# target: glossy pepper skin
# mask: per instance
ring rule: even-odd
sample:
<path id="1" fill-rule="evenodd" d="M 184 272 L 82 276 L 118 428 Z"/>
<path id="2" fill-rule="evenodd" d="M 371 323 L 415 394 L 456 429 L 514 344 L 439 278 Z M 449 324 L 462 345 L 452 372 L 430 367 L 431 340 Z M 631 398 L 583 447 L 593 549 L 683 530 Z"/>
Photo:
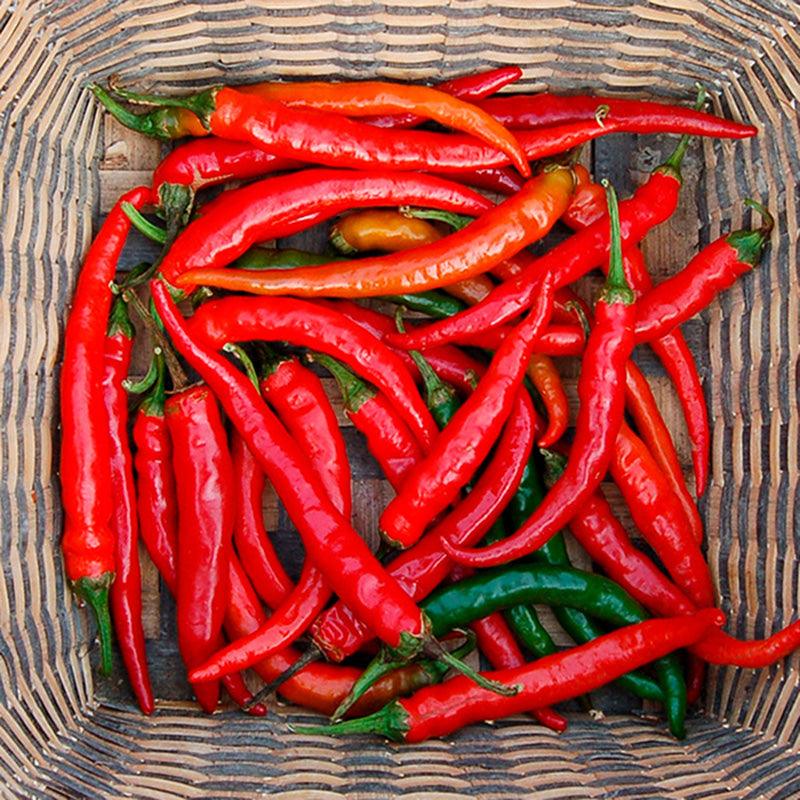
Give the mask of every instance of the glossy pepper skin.
<path id="1" fill-rule="evenodd" d="M 574 95 L 564 96 L 548 93 L 533 94 L 518 94 L 481 101 L 479 106 L 490 113 L 509 127 L 523 129 L 556 126 L 595 118 L 599 105 L 607 107 L 608 117 L 623 121 L 626 131 L 633 133 L 675 133 L 736 139 L 752 137 L 757 133 L 757 129 L 751 125 L 724 119 L 693 109 L 660 102 L 636 100 L 598 95 Z"/>
<path id="2" fill-rule="evenodd" d="M 386 568 L 410 596 L 418 600 L 425 597 L 448 576 L 453 566 L 442 546 L 445 537 L 465 543 L 472 543 L 480 540 L 499 517 L 513 494 L 530 455 L 537 426 L 536 416 L 527 394 L 519 392 L 518 403 L 498 442 L 496 453 L 467 496 L 414 546 L 399 554 Z M 345 604 L 339 602 L 323 613 L 312 629 L 314 642 L 329 659 L 339 661 L 356 651 L 372 636 L 369 630 Z"/>
<path id="3" fill-rule="evenodd" d="M 472 104 L 435 88 L 376 81 L 346 82 L 262 83 L 239 87 L 237 92 L 269 101 L 276 101 L 288 108 L 310 109 L 353 117 L 408 113 L 433 121 L 453 130 L 465 132 L 505 153 L 523 177 L 531 173 L 526 158 L 512 134 L 490 115 Z M 262 126 L 267 106 L 266 102 L 257 112 Z M 231 119 L 223 119 L 221 123 L 225 132 L 230 131 Z M 369 147 L 370 142 L 361 140 L 361 148 Z M 327 132 L 320 130 L 318 135 L 323 136 Z"/>
<path id="4" fill-rule="evenodd" d="M 379 637 L 391 647 L 400 647 L 411 655 L 421 647 L 427 635 L 427 624 L 423 614 L 381 566 L 358 535 L 329 501 L 320 482 L 288 433 L 266 406 L 248 379 L 212 350 L 192 338 L 163 281 L 153 281 L 152 291 L 156 308 L 177 349 L 215 392 L 231 421 L 245 439 L 281 498 L 306 547 L 307 555 L 322 571 L 334 591 L 357 611 Z"/>
<path id="5" fill-rule="evenodd" d="M 719 610 L 706 610 L 691 616 L 647 621 L 623 628 L 586 644 L 543 658 L 519 668 L 486 673 L 489 677 L 522 687 L 517 696 L 503 697 L 477 687 L 467 679 L 456 677 L 436 686 L 421 690 L 408 699 L 395 702 L 371 716 L 320 728 L 305 728 L 301 731 L 334 735 L 362 733 L 375 733 L 396 741 L 415 742 L 446 736 L 471 723 L 489 719 L 496 719 L 563 701 L 594 690 L 627 672 L 701 639 L 712 628 L 722 624 L 724 617 Z"/>
<path id="6" fill-rule="evenodd" d="M 433 518 L 455 499 L 488 454 L 509 414 L 524 376 L 524 370 L 539 332 L 548 320 L 552 306 L 552 288 L 545 278 L 535 305 L 526 319 L 518 325 L 496 352 L 489 367 L 476 388 L 436 440 L 427 458 L 412 470 L 397 495 L 384 510 L 379 523 L 382 536 L 392 545 L 405 548 L 417 541 Z"/>
<path id="7" fill-rule="evenodd" d="M 423 351 L 430 347 L 452 341 L 460 341 L 462 337 L 502 325 L 515 317 L 532 302 L 538 281 L 544 272 L 553 271 L 557 288 L 575 281 L 591 269 L 601 265 L 609 252 L 610 236 L 608 220 L 599 220 L 553 248 L 547 253 L 531 262 L 515 277 L 502 283 L 481 303 L 447 320 L 439 321 L 404 335 L 390 336 L 390 344 L 405 349 L 418 349 Z M 667 219 L 676 208 L 681 181 L 677 166 L 670 165 L 657 168 L 645 184 L 634 193 L 633 197 L 620 203 L 621 240 L 624 248 L 640 241 L 649 230 Z"/>
<path id="8" fill-rule="evenodd" d="M 288 294 L 307 297 L 369 297 L 429 290 L 484 273 L 547 234 L 566 208 L 574 183 L 571 169 L 555 166 L 529 181 L 520 192 L 480 216 L 468 226 L 439 240 L 405 252 L 336 263 L 326 266 L 253 273 L 239 270 L 202 269 L 185 272 L 176 281 L 181 287 L 202 284 L 259 294 Z"/>
<path id="9" fill-rule="evenodd" d="M 476 192 L 449 180 L 432 176 L 381 171 L 345 171 L 314 169 L 290 175 L 271 177 L 225 193 L 222 198 L 205 207 L 202 215 L 190 223 L 176 239 L 161 263 L 161 273 L 172 284 L 183 271 L 199 267 L 210 268 L 227 266 L 257 243 L 291 235 L 342 212 L 357 208 L 411 205 L 440 208 L 457 212 L 477 215 L 491 208 L 493 204 Z"/>
<path id="10" fill-rule="evenodd" d="M 621 425 L 609 468 L 627 503 L 635 523 L 674 579 L 698 607 L 714 606 L 714 591 L 708 566 L 694 537 L 680 503 L 646 446 L 626 425 Z"/>
<path id="11" fill-rule="evenodd" d="M 334 507 L 347 520 L 351 514 L 350 472 L 344 444 L 335 415 L 318 377 L 293 359 L 272 360 L 261 383 L 261 391 L 309 460 Z M 271 616 L 257 631 L 225 647 L 192 671 L 189 679 L 196 682 L 209 681 L 248 667 L 294 642 L 311 624 L 331 597 L 331 589 L 312 559 L 307 558 L 297 584 Z"/>
<path id="12" fill-rule="evenodd" d="M 435 436 L 436 428 L 408 370 L 400 358 L 360 326 L 329 306 L 324 306 L 290 298 L 262 298 L 230 297 L 203 304 L 187 324 L 192 336 L 216 349 L 228 342 L 259 340 L 286 341 L 296 346 L 305 346 L 328 354 L 343 361 L 361 376 L 372 383 L 391 399 L 423 448 L 427 449 Z"/>
<path id="13" fill-rule="evenodd" d="M 587 343 L 578 385 L 580 405 L 576 422 L 572 454 L 568 467 L 542 503 L 517 532 L 510 537 L 487 547 L 470 551 L 445 541 L 445 547 L 455 560 L 468 566 L 495 566 L 535 551 L 564 526 L 598 487 L 607 470 L 624 412 L 624 385 L 625 367 L 634 345 L 633 328 L 636 310 L 633 295 L 627 285 L 622 267 L 620 237 L 615 195 L 610 193 L 612 244 L 608 277 L 595 309 L 595 324 Z"/>
<path id="14" fill-rule="evenodd" d="M 179 513 L 177 610 L 179 647 L 184 660 L 190 670 L 212 654 L 221 631 L 224 617 L 228 587 L 227 563 L 230 558 L 235 511 L 233 503 L 233 470 L 224 426 L 217 403 L 209 387 L 199 386 L 180 391 L 166 399 L 165 414 L 173 448 L 173 461 Z M 218 701 L 219 683 L 194 684 L 197 700 L 207 713 L 212 713 Z"/>
<path id="15" fill-rule="evenodd" d="M 62 546 L 67 578 L 79 598 L 89 604 L 97 618 L 101 649 L 101 671 L 108 675 L 111 669 L 111 628 L 108 610 L 108 591 L 116 571 L 114 538 L 110 525 L 113 503 L 108 487 L 110 483 L 108 424 L 104 408 L 102 384 L 106 333 L 112 299 L 110 285 L 116 271 L 118 259 L 130 229 L 130 223 L 121 206 L 126 201 L 140 208 L 150 201 L 150 189 L 139 187 L 123 195 L 110 212 L 86 256 L 72 300 L 65 330 L 60 390 L 61 416 L 61 450 L 60 463 L 61 497 L 65 518 Z"/>
<path id="16" fill-rule="evenodd" d="M 231 454 L 233 466 L 235 497 L 237 512 L 234 525 L 233 540 L 248 577 L 259 596 L 271 609 L 279 606 L 291 593 L 293 585 L 282 564 L 264 527 L 262 501 L 266 480 L 262 469 L 239 434 L 234 432 L 231 437 Z"/>
<path id="17" fill-rule="evenodd" d="M 134 331 L 127 314 L 124 301 L 117 299 L 112 309 L 105 351 L 105 373 L 103 383 L 104 402 L 109 425 L 110 460 L 111 476 L 110 490 L 114 499 L 114 510 L 111 518 L 112 528 L 115 535 L 116 576 L 110 590 L 111 613 L 117 639 L 131 686 L 143 713 L 150 714 L 155 709 L 147 662 L 142 616 L 142 594 L 138 547 L 138 527 L 132 455 L 128 435 L 128 399 L 123 383 L 129 371 L 133 346 Z"/>

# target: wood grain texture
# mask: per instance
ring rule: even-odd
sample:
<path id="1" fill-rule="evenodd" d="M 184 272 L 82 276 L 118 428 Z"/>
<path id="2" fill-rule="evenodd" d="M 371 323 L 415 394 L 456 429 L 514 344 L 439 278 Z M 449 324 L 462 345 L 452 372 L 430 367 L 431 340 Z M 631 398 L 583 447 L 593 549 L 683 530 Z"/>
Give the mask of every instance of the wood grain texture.
<path id="1" fill-rule="evenodd" d="M 707 688 L 706 717 L 691 720 L 689 741 L 676 745 L 647 720 L 625 714 L 594 723 L 576 715 L 569 733 L 559 738 L 521 718 L 493 726 L 477 726 L 446 741 L 402 749 L 373 741 L 353 743 L 292 734 L 285 721 L 310 718 L 295 709 L 277 709 L 263 722 L 229 711 L 205 719 L 186 701 L 180 662 L 174 648 L 174 608 L 149 567 L 145 568 L 149 645 L 162 701 L 153 720 L 137 714 L 123 680 L 96 682 L 94 631 L 67 591 L 59 549 L 57 389 L 63 321 L 80 263 L 96 227 L 121 191 L 146 178 L 164 148 L 132 135 L 102 114 L 83 87 L 114 72 L 139 88 L 178 91 L 214 82 L 274 77 L 376 77 L 431 81 L 489 66 L 518 62 L 526 71 L 519 88 L 606 92 L 686 101 L 697 79 L 708 84 L 717 113 L 758 122 L 762 134 L 753 142 L 697 142 L 687 158 L 687 183 L 678 214 L 645 242 L 649 265 L 659 280 L 678 268 L 695 249 L 745 221 L 741 198 L 754 195 L 775 210 L 778 226 L 768 260 L 685 329 L 690 345 L 700 360 L 713 424 L 713 480 L 703 503 L 710 559 L 731 630 L 743 636 L 763 636 L 798 616 L 798 357 L 800 353 L 798 221 L 800 46 L 797 5 L 779 0 L 661 0 L 636 4 L 574 0 L 346 2 L 220 2 L 0 1 L 0 218 L 2 262 L 0 273 L 0 419 L 5 436 L 0 437 L 0 779 L 4 795 L 26 797 L 156 798 L 281 796 L 285 798 L 482 797 L 790 798 L 800 796 L 796 751 L 800 737 L 799 657 L 765 672 L 712 669 Z M 591 163 L 628 192 L 672 145 L 668 137 L 617 137 L 594 144 Z M 351 427 L 345 433 L 354 464 L 355 521 L 374 532 L 377 502 L 386 502 L 385 485 Z M 674 397 L 652 354 L 642 351 L 641 362 L 678 440 L 681 459 L 688 468 L 688 449 Z M 265 496 L 266 523 L 297 568 L 298 543 L 275 497 Z M 133 238 L 124 258 L 131 264 L 158 251 Z M 320 233 L 292 239 L 295 246 L 320 244 Z M 563 364 L 570 392 L 577 377 L 576 365 Z"/>

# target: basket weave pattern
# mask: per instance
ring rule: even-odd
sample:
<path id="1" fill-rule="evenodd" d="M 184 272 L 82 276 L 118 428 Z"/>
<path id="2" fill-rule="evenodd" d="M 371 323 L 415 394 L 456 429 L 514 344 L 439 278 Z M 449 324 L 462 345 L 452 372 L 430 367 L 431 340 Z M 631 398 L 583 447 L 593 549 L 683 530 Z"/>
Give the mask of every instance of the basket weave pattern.
<path id="1" fill-rule="evenodd" d="M 58 545 L 61 527 L 57 473 L 57 386 L 63 322 L 78 268 L 97 224 L 121 190 L 146 180 L 161 151 L 105 120 L 83 85 L 114 72 L 140 87 L 174 90 L 220 81 L 241 82 L 267 76 L 434 79 L 513 62 L 526 69 L 520 89 L 588 90 L 686 100 L 698 79 L 710 87 L 716 113 L 759 123 L 759 138 L 739 143 L 706 141 L 692 149 L 680 212 L 645 245 L 653 268 L 663 275 L 681 266 L 697 247 L 743 224 L 741 198 L 754 195 L 776 212 L 778 230 L 767 263 L 745 278 L 686 331 L 704 371 L 713 427 L 712 482 L 702 506 L 708 533 L 708 554 L 732 632 L 759 637 L 798 617 L 799 341 L 798 211 L 800 52 L 797 4 L 775 0 L 659 0 L 631 5 L 620 0 L 555 0 L 352 2 L 164 2 L 166 0 L 0 3 L 0 133 L 2 260 L 0 303 L 0 412 L 4 433 L 0 447 L 0 795 L 47 797 L 245 797 L 274 793 L 285 798 L 384 797 L 800 797 L 798 656 L 765 672 L 711 669 L 704 716 L 691 721 L 689 740 L 679 745 L 635 715 L 572 719 L 569 733 L 559 738 L 522 718 L 466 731 L 449 741 L 410 747 L 299 736 L 288 731 L 279 709 L 264 723 L 231 711 L 205 718 L 185 701 L 165 701 L 151 720 L 138 715 L 122 685 L 97 692 L 90 659 L 90 628 L 66 588 Z M 625 192 L 665 154 L 670 140 L 627 138 L 594 146 L 593 162 Z M 668 421 L 679 427 L 680 414 L 663 376 L 647 365 Z M 363 478 L 357 497 L 382 491 L 376 479 Z M 146 590 L 156 591 L 152 570 L 145 572 Z M 158 636 L 158 617 L 147 621 L 152 639 Z"/>

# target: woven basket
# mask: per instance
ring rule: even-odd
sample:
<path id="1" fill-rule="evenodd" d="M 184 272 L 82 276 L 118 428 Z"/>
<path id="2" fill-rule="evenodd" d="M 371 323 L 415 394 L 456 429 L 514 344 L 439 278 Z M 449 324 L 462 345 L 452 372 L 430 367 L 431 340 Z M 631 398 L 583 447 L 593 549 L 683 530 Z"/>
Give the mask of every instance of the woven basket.
<path id="1" fill-rule="evenodd" d="M 711 669 L 702 714 L 690 721 L 688 741 L 679 744 L 626 705 L 598 720 L 572 714 L 569 732 L 559 737 L 522 718 L 470 728 L 448 740 L 403 747 L 370 740 L 343 741 L 292 734 L 285 722 L 303 712 L 277 707 L 264 722 L 228 709 L 208 718 L 187 701 L 170 631 L 172 613 L 150 565 L 145 564 L 146 621 L 160 704 L 153 718 L 143 718 L 132 703 L 124 679 L 99 684 L 93 673 L 93 629 L 66 589 L 58 544 L 61 524 L 56 470 L 58 367 L 65 311 L 81 260 L 99 221 L 122 190 L 146 180 L 162 147 L 130 134 L 102 115 L 83 85 L 114 72 L 140 87 L 176 90 L 205 83 L 296 76 L 430 80 L 511 62 L 525 67 L 524 89 L 591 90 L 686 101 L 698 79 L 713 91 L 715 112 L 759 123 L 759 138 L 739 143 L 704 141 L 691 151 L 681 209 L 645 244 L 652 267 L 663 276 L 681 266 L 697 247 L 742 224 L 743 196 L 758 197 L 777 213 L 778 228 L 768 261 L 685 329 L 703 370 L 713 424 L 712 482 L 702 505 L 708 533 L 708 554 L 731 630 L 742 636 L 762 636 L 798 616 L 798 314 L 797 274 L 800 47 L 797 4 L 778 0 L 655 0 L 630 6 L 620 0 L 554 0 L 353 2 L 178 2 L 170 0 L 19 3 L 0 3 L 0 137 L 3 175 L 0 412 L 5 433 L 0 444 L 0 562 L 0 779 L 3 796 L 176 798 L 180 797 L 407 798 L 630 797 L 635 798 L 800 797 L 798 657 L 763 672 Z M 614 137 L 593 147 L 594 167 L 628 193 L 671 147 L 669 138 Z M 374 529 L 375 499 L 385 488 L 366 466 L 355 475 L 360 527 Z M 669 386 L 645 352 L 643 362 L 688 462 L 685 435 Z M 268 504 L 273 529 L 287 526 L 274 504 Z"/>

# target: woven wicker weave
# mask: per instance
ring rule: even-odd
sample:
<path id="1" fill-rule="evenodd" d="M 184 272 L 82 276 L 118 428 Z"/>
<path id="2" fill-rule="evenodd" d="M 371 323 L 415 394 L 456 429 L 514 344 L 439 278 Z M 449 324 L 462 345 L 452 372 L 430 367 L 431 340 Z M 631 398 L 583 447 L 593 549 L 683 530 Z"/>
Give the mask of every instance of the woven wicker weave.
<path id="1" fill-rule="evenodd" d="M 798 291 L 798 94 L 800 90 L 800 38 L 797 3 L 777 0 L 656 0 L 629 5 L 621 0 L 415 0 L 337 3 L 142 0 L 0 3 L 0 163 L 3 171 L 0 413 L 4 432 L 0 446 L 0 791 L 4 796 L 138 798 L 278 796 L 288 798 L 480 798 L 555 797 L 710 798 L 800 797 L 798 657 L 768 671 L 711 670 L 704 715 L 690 721 L 690 739 L 678 745 L 646 719 L 622 713 L 596 721 L 574 714 L 569 733 L 559 738 L 521 718 L 471 729 L 448 740 L 410 747 L 292 735 L 280 708 L 263 722 L 229 711 L 205 718 L 181 697 L 180 674 L 152 567 L 144 569 L 151 653 L 162 664 L 155 682 L 163 702 L 151 720 L 135 711 L 123 680 L 99 686 L 92 673 L 92 630 L 66 590 L 58 546 L 61 524 L 56 473 L 58 364 L 65 311 L 83 253 L 99 220 L 122 189 L 144 180 L 159 158 L 160 146 L 127 133 L 101 114 L 83 84 L 116 71 L 136 86 L 177 89 L 208 82 L 275 76 L 384 77 L 425 80 L 511 62 L 525 67 L 524 89 L 591 89 L 686 100 L 696 79 L 710 86 L 716 112 L 760 123 L 759 139 L 741 143 L 705 142 L 692 150 L 681 212 L 646 244 L 653 267 L 663 275 L 679 267 L 698 246 L 743 223 L 741 197 L 755 195 L 777 212 L 779 231 L 767 262 L 686 329 L 704 371 L 713 424 L 713 478 L 702 507 L 708 527 L 708 553 L 732 631 L 751 637 L 768 632 L 798 616 Z M 593 148 L 595 167 L 627 192 L 666 152 L 669 140 L 618 138 Z M 361 528 L 374 528 L 374 499 L 384 488 L 366 465 L 355 477 Z M 666 413 L 679 431 L 683 459 L 687 449 L 674 399 L 653 363 L 644 361 Z M 273 527 L 287 527 L 273 507 Z"/>

